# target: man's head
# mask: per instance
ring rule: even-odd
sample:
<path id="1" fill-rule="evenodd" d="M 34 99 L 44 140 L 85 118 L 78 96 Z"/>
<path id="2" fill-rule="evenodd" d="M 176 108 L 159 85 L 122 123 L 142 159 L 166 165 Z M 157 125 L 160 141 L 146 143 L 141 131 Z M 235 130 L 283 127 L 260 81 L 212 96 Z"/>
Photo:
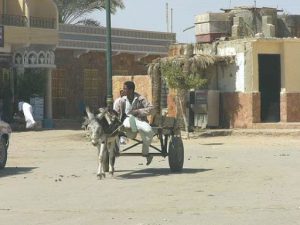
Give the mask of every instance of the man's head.
<path id="1" fill-rule="evenodd" d="M 135 86 L 134 82 L 130 81 L 126 81 L 126 83 L 125 81 L 123 86 L 124 96 L 125 94 L 128 98 L 129 97 L 133 95 L 135 90 Z"/>

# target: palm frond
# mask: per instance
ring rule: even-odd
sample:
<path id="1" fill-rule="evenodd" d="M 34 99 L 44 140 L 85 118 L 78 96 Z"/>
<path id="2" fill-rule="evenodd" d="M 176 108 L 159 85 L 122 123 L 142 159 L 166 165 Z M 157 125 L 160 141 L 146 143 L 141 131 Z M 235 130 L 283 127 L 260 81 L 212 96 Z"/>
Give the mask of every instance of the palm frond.
<path id="1" fill-rule="evenodd" d="M 76 23 L 79 19 L 84 17 L 95 11 L 100 11 L 105 9 L 105 0 L 54 0 L 57 6 L 59 13 L 59 22 L 62 23 L 67 23 L 69 24 Z M 123 1 L 124 0 L 111 0 L 111 11 L 113 14 L 116 13 L 117 9 L 124 9 L 125 7 Z"/>
<path id="2" fill-rule="evenodd" d="M 92 19 L 86 18 L 85 19 L 77 21 L 75 24 L 79 25 L 92 26 L 100 27 L 101 26 L 100 22 Z"/>

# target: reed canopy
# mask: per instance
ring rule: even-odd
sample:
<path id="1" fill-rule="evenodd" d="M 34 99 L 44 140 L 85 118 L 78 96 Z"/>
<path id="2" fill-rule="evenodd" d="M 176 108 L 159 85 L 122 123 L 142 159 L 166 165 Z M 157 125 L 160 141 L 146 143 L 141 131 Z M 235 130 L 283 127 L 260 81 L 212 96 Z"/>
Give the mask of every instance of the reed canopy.
<path id="1" fill-rule="evenodd" d="M 234 62 L 234 56 L 220 56 L 200 54 L 196 54 L 189 57 L 185 55 L 180 55 L 171 57 L 159 58 L 155 59 L 148 66 L 148 74 L 151 75 L 152 79 L 157 80 L 157 76 L 161 76 L 165 78 L 167 83 L 170 88 L 179 89 L 183 89 L 200 88 L 207 83 L 208 77 L 203 77 L 203 71 L 204 71 L 211 66 L 218 65 L 226 65 L 230 64 Z"/>

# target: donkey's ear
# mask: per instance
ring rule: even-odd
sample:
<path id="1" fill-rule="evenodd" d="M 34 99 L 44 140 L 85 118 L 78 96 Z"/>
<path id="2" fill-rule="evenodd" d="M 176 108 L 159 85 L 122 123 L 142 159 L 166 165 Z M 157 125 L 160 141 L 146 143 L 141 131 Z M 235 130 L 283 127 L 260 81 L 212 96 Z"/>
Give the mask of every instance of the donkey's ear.
<path id="1" fill-rule="evenodd" d="M 108 109 L 104 107 L 102 107 L 98 109 L 99 113 L 103 113 L 108 111 Z"/>
<path id="2" fill-rule="evenodd" d="M 106 112 L 107 111 L 103 110 L 100 111 L 100 109 L 103 109 L 101 108 L 98 110 L 101 112 L 98 114 L 97 114 L 96 118 L 100 120 L 105 116 Z"/>
<path id="3" fill-rule="evenodd" d="M 87 105 L 86 110 L 86 112 L 89 120 L 91 120 L 95 118 L 94 114 L 90 111 L 89 107 Z"/>

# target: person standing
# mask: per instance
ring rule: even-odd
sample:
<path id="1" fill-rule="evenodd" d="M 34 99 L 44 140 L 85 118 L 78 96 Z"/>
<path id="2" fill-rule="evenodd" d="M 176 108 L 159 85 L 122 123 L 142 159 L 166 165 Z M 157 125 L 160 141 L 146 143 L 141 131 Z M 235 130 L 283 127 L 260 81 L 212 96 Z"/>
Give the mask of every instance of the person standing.
<path id="1" fill-rule="evenodd" d="M 32 114 L 33 114 L 32 106 L 29 103 L 22 101 L 18 103 L 18 108 L 20 112 L 22 111 L 24 115 L 26 123 L 26 127 L 27 129 L 32 128 L 34 127 L 36 123 L 34 119 Z"/>
<path id="2" fill-rule="evenodd" d="M 114 103 L 114 110 L 118 113 L 119 117 L 123 123 L 124 127 L 131 130 L 130 135 L 127 131 L 128 136 L 136 135 L 138 131 L 143 141 L 142 150 L 142 155 L 147 158 L 147 166 L 152 162 L 153 156 L 149 155 L 149 148 L 153 138 L 154 134 L 152 128 L 148 122 L 147 116 L 154 112 L 154 108 L 152 104 L 148 102 L 145 97 L 135 92 L 135 86 L 134 82 L 130 81 L 126 81 L 123 86 L 124 95 L 119 101 Z"/>
<path id="3" fill-rule="evenodd" d="M 122 90 L 120 90 L 120 97 L 119 97 L 114 101 L 113 108 L 116 112 L 121 110 L 118 107 L 122 106 L 121 105 L 120 101 L 122 101 L 122 97 L 124 96 L 124 91 Z M 119 143 L 122 144 L 126 144 L 126 137 L 121 135 L 120 137 L 119 135 Z"/>

